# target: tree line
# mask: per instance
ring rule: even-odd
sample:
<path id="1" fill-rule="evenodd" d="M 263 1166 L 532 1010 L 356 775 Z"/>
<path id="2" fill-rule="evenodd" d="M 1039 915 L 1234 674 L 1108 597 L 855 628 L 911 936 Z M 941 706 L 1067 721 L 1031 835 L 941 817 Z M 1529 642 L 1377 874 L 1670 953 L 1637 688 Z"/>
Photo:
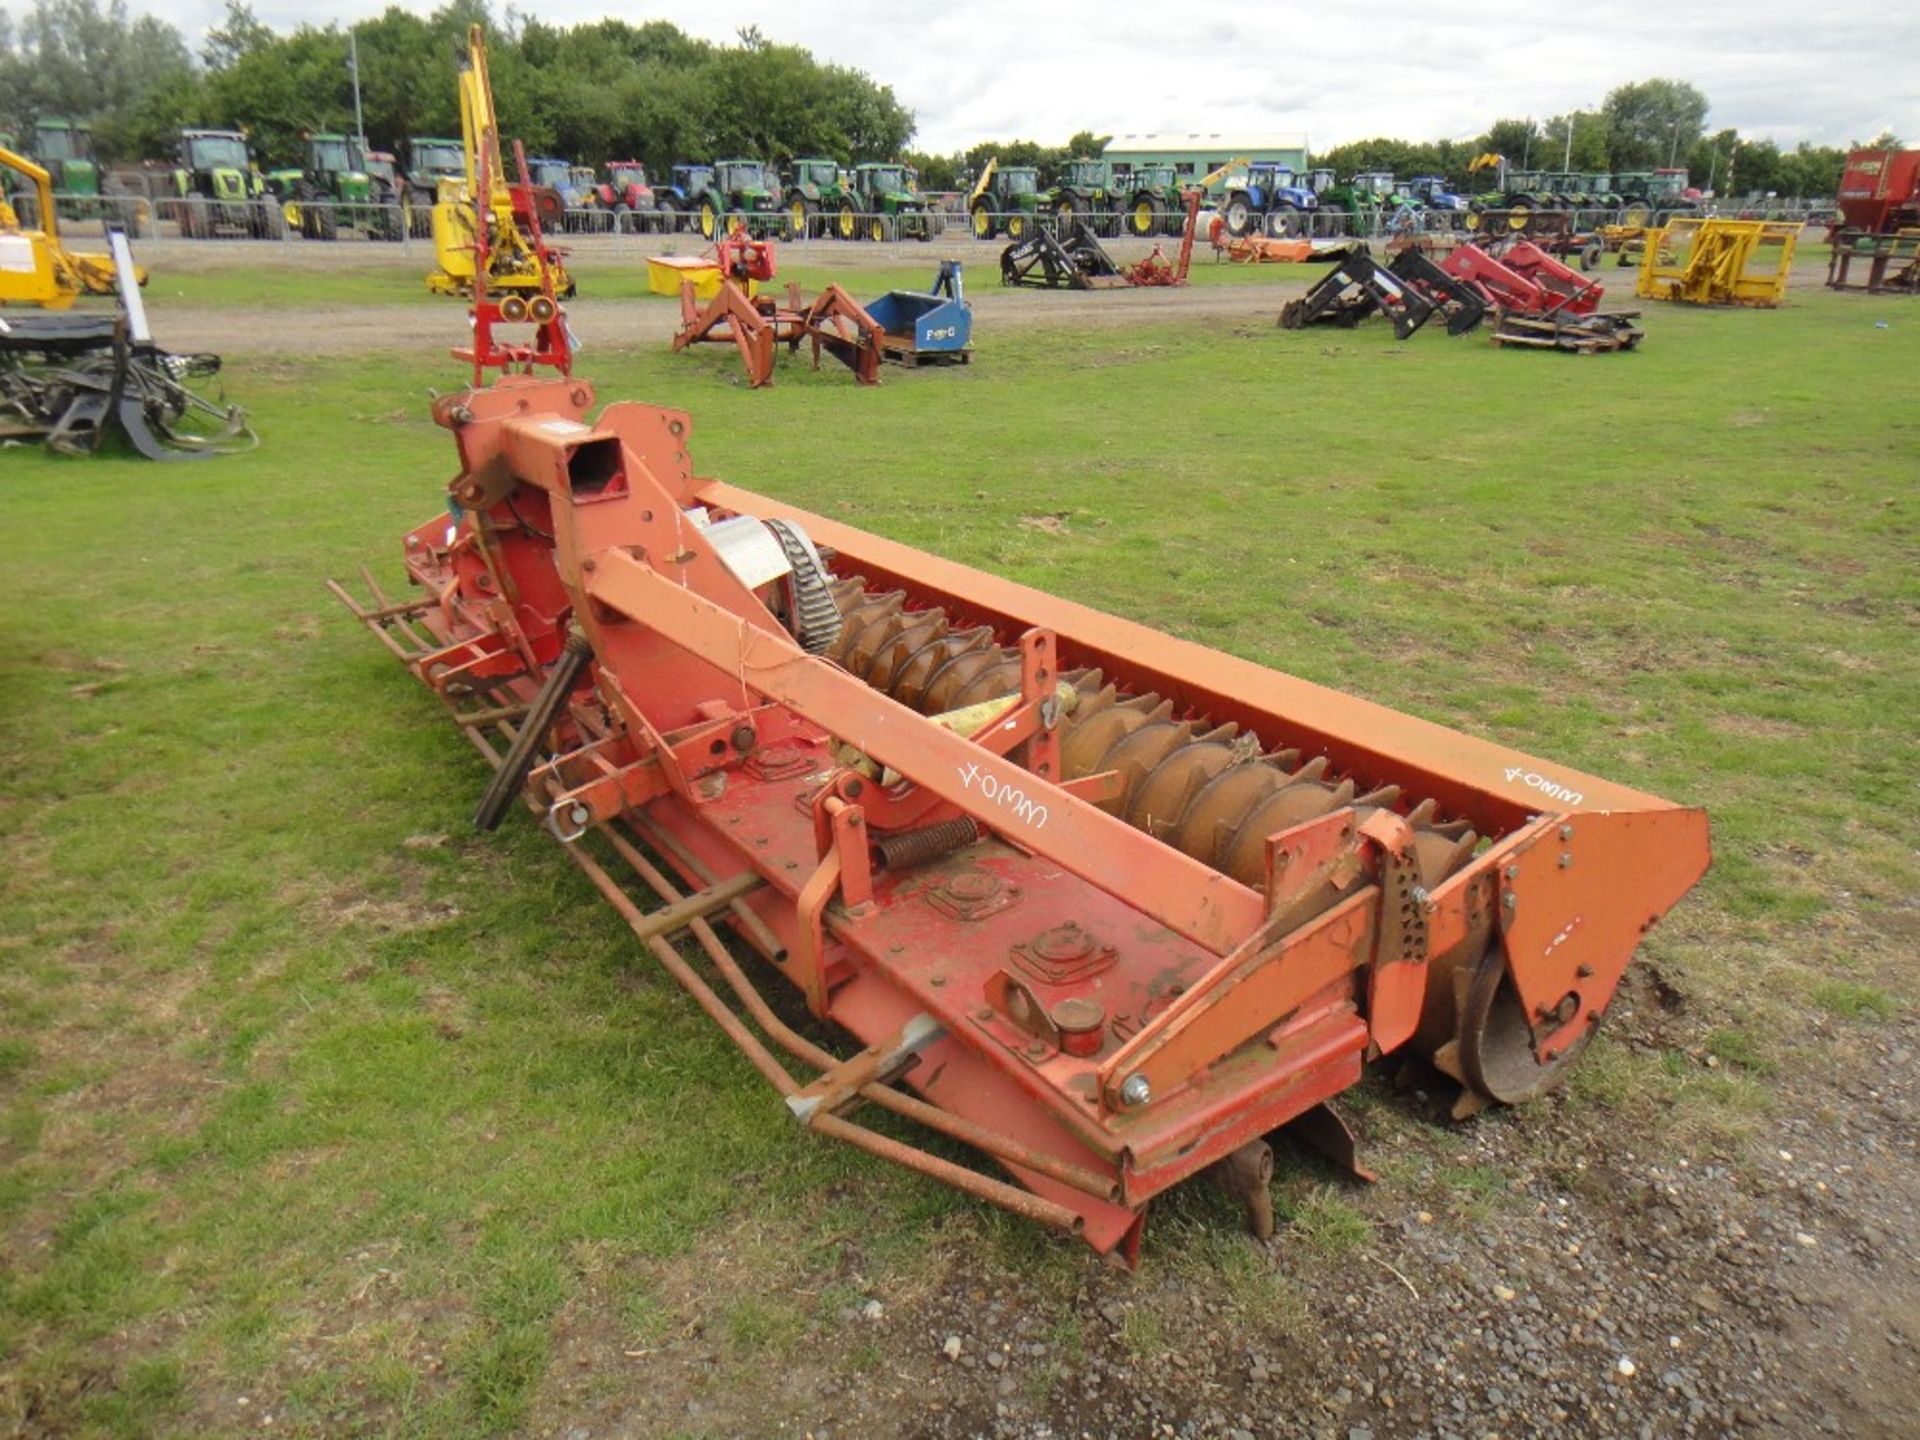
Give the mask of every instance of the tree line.
<path id="1" fill-rule="evenodd" d="M 660 174 L 674 161 L 746 156 L 783 164 L 799 155 L 821 155 L 847 163 L 898 157 L 915 134 L 915 117 L 885 85 L 854 69 L 818 60 L 804 47 L 773 43 L 751 26 L 726 45 L 694 38 L 668 22 L 605 20 L 565 27 L 492 10 L 489 0 L 451 0 L 424 18 L 396 7 L 354 27 L 366 131 L 378 144 L 395 145 L 408 135 L 459 135 L 455 64 L 471 22 L 486 24 L 496 103 L 507 137 L 524 140 L 530 154 L 558 154 L 586 163 L 639 158 Z M 182 127 L 245 128 L 262 166 L 299 164 L 307 131 L 352 131 L 353 111 L 348 32 L 336 24 L 278 32 L 261 23 L 245 0 L 231 0 L 196 54 L 176 26 L 152 16 L 131 17 L 124 0 L 34 0 L 17 22 L 0 6 L 0 130 L 23 134 L 39 115 L 90 119 L 101 157 L 119 163 L 166 157 Z M 1544 119 L 1501 119 L 1473 140 L 1425 142 L 1383 137 L 1344 144 L 1311 158 L 1343 177 L 1364 171 L 1441 175 L 1458 192 L 1476 187 L 1468 167 L 1479 154 L 1499 153 L 1515 168 L 1617 173 L 1683 164 L 1696 185 L 1729 195 L 1760 193 L 1826 199 L 1836 192 L 1846 150 L 1803 143 L 1792 150 L 1707 127 L 1709 100 L 1691 83 L 1658 78 L 1615 87 L 1597 107 Z M 962 189 L 988 160 L 1038 167 L 1047 184 L 1070 157 L 1099 154 L 1110 139 L 1083 130 L 1058 147 L 1027 140 L 982 143 L 949 154 L 908 153 L 928 190 Z"/>
<path id="2" fill-rule="evenodd" d="M 662 171 L 673 161 L 739 156 L 785 161 L 798 154 L 823 155 L 848 163 L 895 157 L 914 133 L 914 117 L 889 88 L 858 70 L 818 60 L 805 48 L 771 42 L 753 27 L 725 46 L 694 38 L 668 22 L 606 20 L 567 27 L 493 12 L 487 0 L 454 0 L 424 18 L 396 7 L 354 27 L 365 130 L 378 145 L 397 145 L 406 135 L 460 135 L 455 65 L 474 21 L 487 26 L 489 68 L 505 138 L 525 141 L 529 154 L 558 154 L 597 164 L 609 159 L 638 159 Z M 244 128 L 263 167 L 301 163 L 306 132 L 354 130 L 348 31 L 304 24 L 285 34 L 260 23 L 245 0 L 228 0 L 225 16 L 195 55 L 177 28 L 151 16 L 131 18 L 122 0 L 35 0 L 17 24 L 0 8 L 0 129 L 23 133 L 39 115 L 67 115 L 91 120 L 99 154 L 117 164 L 166 157 L 182 127 Z"/>

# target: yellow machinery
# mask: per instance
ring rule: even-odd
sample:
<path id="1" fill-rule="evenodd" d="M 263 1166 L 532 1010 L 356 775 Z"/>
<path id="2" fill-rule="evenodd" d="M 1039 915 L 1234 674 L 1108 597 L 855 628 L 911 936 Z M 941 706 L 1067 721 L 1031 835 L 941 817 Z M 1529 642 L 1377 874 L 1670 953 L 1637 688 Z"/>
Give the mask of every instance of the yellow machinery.
<path id="1" fill-rule="evenodd" d="M 1641 298 L 1679 301 L 1701 305 L 1736 305 L 1773 308 L 1783 301 L 1801 224 L 1793 223 L 1676 216 L 1664 227 L 1646 230 L 1636 294 Z"/>
<path id="2" fill-rule="evenodd" d="M 109 255 L 68 251 L 61 242 L 49 173 L 29 159 L 0 147 L 0 304 L 23 304 L 49 309 L 68 309 L 81 295 L 111 295 L 115 293 L 115 264 Z M 8 171 L 23 177 L 34 190 L 39 228 L 26 227 L 5 198 L 4 177 Z M 145 285 L 145 269 L 135 268 L 135 279 Z"/>
<path id="3" fill-rule="evenodd" d="M 485 249 L 488 290 L 535 294 L 544 291 L 543 269 L 551 273 L 555 294 L 570 297 L 576 288 L 559 257 L 540 240 L 530 185 L 510 183 L 504 167 L 481 26 L 470 27 L 468 53 L 459 70 L 459 93 L 465 166 L 464 175 L 440 179 L 431 221 L 436 264 L 425 283 L 435 293 L 462 296 L 471 295 L 478 256 Z M 484 239 L 480 236 L 474 197 L 484 195 L 487 214 Z"/>

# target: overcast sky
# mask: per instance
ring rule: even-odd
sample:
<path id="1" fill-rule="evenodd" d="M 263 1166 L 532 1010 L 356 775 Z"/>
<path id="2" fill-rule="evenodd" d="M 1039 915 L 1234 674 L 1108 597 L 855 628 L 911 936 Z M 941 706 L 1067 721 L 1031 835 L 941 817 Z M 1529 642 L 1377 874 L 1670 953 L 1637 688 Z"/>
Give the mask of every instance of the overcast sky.
<path id="1" fill-rule="evenodd" d="M 1074 131 L 1304 131 L 1316 150 L 1368 136 L 1470 139 L 1497 117 L 1553 114 L 1598 105 L 1613 84 L 1660 75 L 1692 81 L 1711 99 L 1710 125 L 1780 141 L 1840 144 L 1891 129 L 1910 142 L 1920 137 L 1920 5 L 1911 0 L 1832 0 L 1811 7 L 1802 0 L 1619 0 L 1597 5 L 1514 4 L 1352 5 L 1340 1 L 1186 4 L 1172 0 L 805 0 L 702 0 L 623 8 L 598 0 L 520 0 L 519 8 L 558 24 L 615 15 L 632 22 L 664 17 L 696 36 L 725 41 L 747 24 L 888 83 L 918 118 L 917 148 L 944 153 L 984 139 L 1062 142 Z M 389 0 L 252 0 L 259 19 L 278 28 L 371 17 Z M 223 12 L 222 0 L 132 0 L 184 28 L 193 47 Z"/>

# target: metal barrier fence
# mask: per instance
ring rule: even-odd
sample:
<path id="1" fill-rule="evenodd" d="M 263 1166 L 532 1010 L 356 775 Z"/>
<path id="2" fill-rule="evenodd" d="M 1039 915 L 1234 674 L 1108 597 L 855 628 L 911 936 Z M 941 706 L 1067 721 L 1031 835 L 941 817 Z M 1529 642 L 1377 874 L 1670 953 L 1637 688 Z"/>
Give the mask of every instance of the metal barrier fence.
<path id="1" fill-rule="evenodd" d="M 395 245 L 404 250 L 431 237 L 431 209 L 402 202 L 381 204 L 316 200 L 284 201 L 271 195 L 227 202 L 198 196 L 54 196 L 61 227 L 76 236 L 103 233 L 108 223 L 123 226 L 133 238 L 287 244 L 357 242 Z M 1061 217 L 1041 211 L 1001 210 L 884 213 L 846 210 L 812 213 L 800 227 L 786 210 L 746 214 L 674 208 L 664 204 L 650 211 L 569 208 L 550 229 L 556 238 L 682 236 L 705 241 L 738 221 L 753 235 L 789 241 L 910 241 L 965 237 L 1002 243 L 1038 228 L 1058 229 Z M 1253 216 L 1250 229 L 1272 235 L 1293 235 L 1311 239 L 1370 238 L 1479 229 L 1496 236 L 1506 230 L 1590 232 L 1608 224 L 1662 224 L 1677 214 L 1719 213 L 1728 217 L 1815 221 L 1830 215 L 1829 207 L 1785 204 L 1700 211 L 1649 211 L 1638 205 L 1607 209 L 1472 212 L 1405 207 L 1355 212 L 1324 210 Z M 1186 218 L 1183 209 L 1159 212 L 1144 231 L 1135 215 L 1106 212 L 1074 216 L 1102 238 L 1163 239 L 1180 235 Z M 37 225 L 38 198 L 28 191 L 8 198 L 24 225 Z M 1200 235 L 1205 239 L 1214 210 L 1203 208 Z"/>

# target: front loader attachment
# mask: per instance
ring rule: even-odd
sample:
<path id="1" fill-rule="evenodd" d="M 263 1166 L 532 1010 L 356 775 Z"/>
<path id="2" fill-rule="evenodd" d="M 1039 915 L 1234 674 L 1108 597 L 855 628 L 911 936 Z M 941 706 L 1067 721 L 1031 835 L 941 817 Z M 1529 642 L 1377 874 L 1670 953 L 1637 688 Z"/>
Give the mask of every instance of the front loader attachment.
<path id="1" fill-rule="evenodd" d="M 1281 328 L 1300 329 L 1312 324 L 1331 324 L 1349 329 L 1377 311 L 1386 315 L 1392 323 L 1396 337 L 1405 340 L 1420 329 L 1435 312 L 1437 307 L 1420 289 L 1402 281 L 1390 268 L 1382 265 L 1366 254 L 1353 254 L 1340 261 L 1300 298 L 1283 306 L 1278 322 Z"/>
<path id="2" fill-rule="evenodd" d="M 1268 1137 L 1289 1127 L 1352 1160 L 1350 1139 L 1327 1108 L 1377 1052 L 1418 1051 L 1461 1083 L 1462 1107 L 1522 1101 L 1559 1082 L 1598 1026 L 1641 937 L 1697 880 L 1709 860 L 1705 814 L 1211 651 L 694 474 L 685 413 L 628 403 L 593 413 L 587 385 L 518 379 L 435 403 L 460 452 L 451 508 L 405 537 L 411 598 L 342 599 L 424 684 L 518 793 L 652 956 L 739 1047 L 801 1125 L 907 1165 L 1132 1261 L 1154 1196 L 1213 1169 L 1270 1229 Z M 867 1128 L 856 1117 L 876 1105 L 987 1156 L 993 1175 Z M 848 1044 L 833 1051 L 789 1026 L 762 991 L 783 986 Z"/>

